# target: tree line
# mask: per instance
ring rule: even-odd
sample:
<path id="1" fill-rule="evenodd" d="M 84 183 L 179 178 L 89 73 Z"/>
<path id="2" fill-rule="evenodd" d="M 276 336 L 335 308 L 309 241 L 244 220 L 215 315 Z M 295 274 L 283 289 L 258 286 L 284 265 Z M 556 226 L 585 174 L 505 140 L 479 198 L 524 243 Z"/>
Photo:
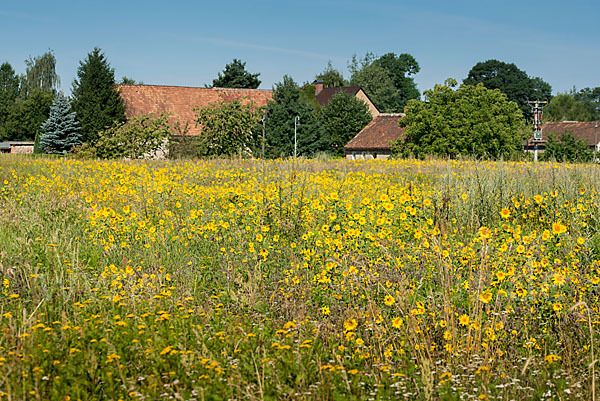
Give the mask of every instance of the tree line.
<path id="1" fill-rule="evenodd" d="M 414 79 L 421 66 L 411 54 L 388 53 L 378 57 L 368 52 L 364 57 L 353 56 L 348 64 L 349 77 L 345 76 L 330 63 L 314 77 L 326 88 L 360 86 L 381 112 L 407 112 L 400 124 L 406 127 L 406 135 L 393 146 L 397 154 L 423 157 L 430 154 L 454 157 L 467 154 L 482 157 L 510 157 L 520 151 L 522 141 L 530 135 L 526 125 L 531 116 L 527 99 L 549 99 L 544 119 L 548 121 L 599 119 L 600 115 L 600 88 L 586 88 L 552 96 L 552 87 L 541 78 L 529 75 L 514 64 L 493 60 L 478 63 L 472 67 L 460 86 L 452 79 L 420 94 Z M 182 132 L 181 127 L 171 127 L 166 116 L 143 116 L 126 121 L 123 102 L 117 91 L 114 72 L 102 51 L 96 47 L 79 65 L 69 99 L 59 92 L 60 79 L 56 73 L 56 59 L 52 51 L 25 61 L 25 74 L 18 75 L 7 61 L 0 66 L 0 140 L 35 140 L 37 150 L 60 154 L 75 149 L 84 154 L 99 157 L 138 157 L 157 150 L 172 133 Z M 343 91 L 338 91 L 324 107 L 315 99 L 315 86 L 310 82 L 299 84 L 286 74 L 282 80 L 274 85 L 273 99 L 263 109 L 242 101 L 222 101 L 196 111 L 197 121 L 204 129 L 193 145 L 197 156 L 248 154 L 270 157 L 290 156 L 296 150 L 299 155 L 312 156 L 321 152 L 338 156 L 343 154 L 343 146 L 371 121 L 372 117 L 365 103 Z M 245 62 L 235 59 L 207 86 L 256 89 L 261 84 L 260 74 L 247 71 Z M 136 84 L 135 80 L 124 76 L 121 84 Z M 124 151 L 125 144 L 136 151 Z"/>

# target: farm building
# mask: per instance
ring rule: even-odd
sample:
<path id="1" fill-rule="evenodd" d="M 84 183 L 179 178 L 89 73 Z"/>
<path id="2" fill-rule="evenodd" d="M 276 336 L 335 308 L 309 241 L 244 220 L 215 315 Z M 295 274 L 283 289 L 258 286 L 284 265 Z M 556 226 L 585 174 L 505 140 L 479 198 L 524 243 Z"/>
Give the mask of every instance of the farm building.
<path id="1" fill-rule="evenodd" d="M 404 135 L 405 129 L 398 125 L 400 119 L 406 115 L 402 113 L 382 113 L 377 116 L 350 141 L 344 148 L 347 160 L 372 159 L 387 159 L 391 154 L 391 148 L 390 143 L 395 141 Z"/>
<path id="2" fill-rule="evenodd" d="M 360 86 L 344 87 L 324 88 L 322 81 L 316 81 L 312 84 L 315 86 L 315 99 L 322 107 L 326 106 L 331 98 L 337 93 L 341 91 L 345 92 L 352 96 L 354 96 L 367 104 L 369 111 L 373 117 L 379 116 L 380 112 L 368 96 Z"/>
<path id="3" fill-rule="evenodd" d="M 34 142 L 22 141 L 9 141 L 5 142 L 0 142 L 0 153 L 28 154 L 33 153 L 34 146 Z"/>
<path id="4" fill-rule="evenodd" d="M 600 139 L 600 134 L 599 130 L 600 121 L 587 121 L 583 122 L 573 121 L 563 121 L 561 122 L 547 122 L 542 125 L 542 140 L 538 142 L 538 151 L 543 152 L 546 144 L 550 135 L 557 139 L 564 133 L 569 132 L 576 138 L 582 140 L 589 148 L 593 149 L 600 150 L 598 146 Z M 533 136 L 524 143 L 524 151 L 533 152 L 535 148 L 535 142 Z"/>
<path id="5" fill-rule="evenodd" d="M 187 135 L 199 135 L 201 127 L 196 127 L 196 121 L 194 107 L 205 107 L 222 99 L 229 101 L 240 99 L 245 102 L 253 102 L 258 106 L 266 106 L 267 100 L 272 99 L 272 90 L 250 89 L 216 88 L 187 87 L 154 85 L 119 85 L 118 87 L 126 108 L 126 117 L 130 117 L 141 114 L 159 114 L 164 113 L 169 115 L 170 122 L 174 125 L 178 124 L 182 131 L 187 125 Z"/>

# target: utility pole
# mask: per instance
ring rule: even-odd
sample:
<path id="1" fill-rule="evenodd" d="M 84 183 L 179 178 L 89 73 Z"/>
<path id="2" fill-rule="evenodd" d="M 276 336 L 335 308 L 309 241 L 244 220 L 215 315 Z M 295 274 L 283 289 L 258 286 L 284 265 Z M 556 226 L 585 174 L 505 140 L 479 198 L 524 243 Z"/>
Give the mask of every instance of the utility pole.
<path id="1" fill-rule="evenodd" d="M 536 101 L 528 101 L 529 105 L 530 104 L 533 116 L 534 134 L 533 136 L 534 140 L 534 161 L 537 162 L 538 160 L 538 146 L 542 139 L 542 130 L 543 112 L 543 108 L 547 105 L 548 101 L 534 100 Z"/>
<path id="2" fill-rule="evenodd" d="M 294 159 L 298 158 L 297 157 L 297 126 L 300 125 L 300 117 L 298 116 L 296 116 L 294 120 Z"/>
<path id="3" fill-rule="evenodd" d="M 595 127 L 594 134 L 595 139 L 594 146 L 594 155 L 593 153 L 594 163 L 598 162 L 597 161 L 596 155 L 598 148 L 598 142 L 597 135 L 598 123 L 596 120 L 595 124 L 594 129 Z"/>
<path id="4" fill-rule="evenodd" d="M 266 116 L 265 114 L 262 118 L 262 155 L 261 157 L 264 161 L 265 145 L 265 122 Z"/>

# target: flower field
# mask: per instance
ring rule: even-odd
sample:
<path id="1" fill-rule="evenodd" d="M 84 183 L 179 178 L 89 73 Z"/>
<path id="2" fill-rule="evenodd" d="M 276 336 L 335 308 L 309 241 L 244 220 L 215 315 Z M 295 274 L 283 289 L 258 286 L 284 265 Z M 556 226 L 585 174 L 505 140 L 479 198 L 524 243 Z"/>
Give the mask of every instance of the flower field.
<path id="1" fill-rule="evenodd" d="M 97 162 L 5 156 L 0 157 L 0 400 L 137 400 L 306 399 L 329 400 L 395 399 L 418 400 L 590 400 L 597 397 L 600 269 L 600 169 L 593 165 L 451 161 L 193 161 Z"/>

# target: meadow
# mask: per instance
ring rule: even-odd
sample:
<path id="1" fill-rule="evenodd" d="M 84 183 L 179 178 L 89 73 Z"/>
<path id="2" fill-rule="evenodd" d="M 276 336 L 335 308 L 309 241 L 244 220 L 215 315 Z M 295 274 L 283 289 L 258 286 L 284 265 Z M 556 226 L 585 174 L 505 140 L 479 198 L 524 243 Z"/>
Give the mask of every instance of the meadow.
<path id="1" fill-rule="evenodd" d="M 235 160 L 191 161 L 91 161 L 34 159 L 0 155 L 0 400 L 228 400 L 390 400 L 595 400 L 599 327 L 600 239 L 599 229 L 600 166 L 547 163 L 410 160 L 387 161 Z"/>

